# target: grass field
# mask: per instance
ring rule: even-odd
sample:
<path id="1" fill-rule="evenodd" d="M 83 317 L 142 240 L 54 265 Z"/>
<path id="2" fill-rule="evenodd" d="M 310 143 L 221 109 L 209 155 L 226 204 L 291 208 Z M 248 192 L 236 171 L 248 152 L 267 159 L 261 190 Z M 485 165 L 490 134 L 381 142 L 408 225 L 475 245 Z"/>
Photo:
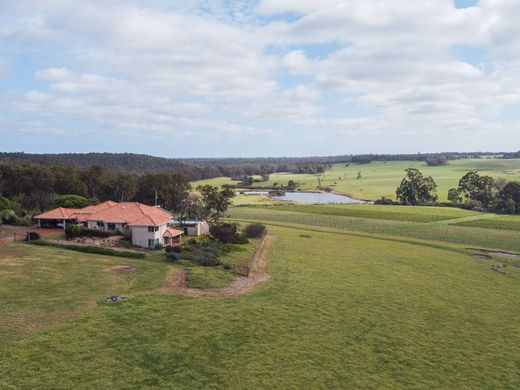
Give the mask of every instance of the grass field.
<path id="1" fill-rule="evenodd" d="M 241 220 L 254 220 L 285 225 L 299 225 L 311 227 L 322 227 L 362 232 L 411 237 L 421 239 L 457 243 L 473 246 L 481 246 L 491 248 L 514 251 L 520 251 L 520 231 L 510 229 L 496 228 L 497 221 L 503 218 L 508 222 L 508 226 L 517 226 L 520 222 L 520 217 L 502 217 L 492 214 L 473 212 L 450 208 L 378 206 L 372 205 L 284 205 L 278 206 L 237 207 L 230 210 L 229 214 L 233 218 Z"/>
<path id="2" fill-rule="evenodd" d="M 476 260 L 460 248 L 448 245 L 437 248 L 339 232 L 306 231 L 284 227 L 270 227 L 278 239 L 270 260 L 271 280 L 247 295 L 218 299 L 186 297 L 159 291 L 170 265 L 156 261 L 137 260 L 123 261 L 138 267 L 134 274 L 111 273 L 105 269 L 122 262 L 117 259 L 18 244 L 11 248 L 25 252 L 23 257 L 0 257 L 2 285 L 0 292 L 2 334 L 0 356 L 0 387 L 38 389 L 147 388 L 517 388 L 520 384 L 519 356 L 520 352 L 520 269 L 512 268 L 507 276 L 490 271 L 490 261 Z M 116 292 L 127 294 L 127 300 L 112 304 L 100 302 L 105 295 Z M 42 319 L 48 323 L 41 330 L 37 325 Z"/>
<path id="3" fill-rule="evenodd" d="M 457 186 L 459 179 L 470 170 L 477 170 L 482 174 L 490 175 L 496 178 L 502 177 L 510 181 L 520 180 L 520 160 L 486 159 L 467 159 L 452 161 L 446 166 L 436 167 L 428 167 L 425 162 L 409 161 L 383 162 L 374 162 L 367 164 L 352 164 L 348 166 L 344 164 L 335 164 L 332 169 L 321 175 L 321 182 L 323 187 L 329 187 L 340 193 L 348 194 L 361 199 L 374 200 L 382 197 L 395 198 L 395 191 L 405 174 L 404 169 L 411 167 L 419 168 L 425 175 L 431 175 L 439 186 L 438 192 L 439 200 L 445 201 L 449 189 Z M 269 181 L 255 184 L 257 186 L 271 185 L 275 183 L 286 185 L 289 180 L 293 180 L 301 185 L 303 190 L 314 190 L 318 185 L 318 175 L 304 174 L 274 173 L 270 175 Z M 357 173 L 361 172 L 361 179 L 357 179 Z"/>

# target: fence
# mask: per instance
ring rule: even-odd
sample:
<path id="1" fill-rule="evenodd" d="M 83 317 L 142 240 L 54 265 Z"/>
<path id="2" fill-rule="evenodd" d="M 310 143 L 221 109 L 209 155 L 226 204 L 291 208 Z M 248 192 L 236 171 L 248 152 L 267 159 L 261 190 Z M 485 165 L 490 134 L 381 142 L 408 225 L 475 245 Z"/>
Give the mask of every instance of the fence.
<path id="1" fill-rule="evenodd" d="M 14 242 L 23 241 L 27 241 L 27 235 L 28 231 L 23 233 L 19 232 L 13 232 L 13 240 Z"/>
<path id="2" fill-rule="evenodd" d="M 236 274 L 247 277 L 249 276 L 252 266 L 262 246 L 267 235 L 267 231 L 264 231 L 260 237 L 255 247 L 255 249 L 252 253 L 249 261 L 246 265 L 230 264 L 226 265 L 229 267 L 230 271 Z"/>

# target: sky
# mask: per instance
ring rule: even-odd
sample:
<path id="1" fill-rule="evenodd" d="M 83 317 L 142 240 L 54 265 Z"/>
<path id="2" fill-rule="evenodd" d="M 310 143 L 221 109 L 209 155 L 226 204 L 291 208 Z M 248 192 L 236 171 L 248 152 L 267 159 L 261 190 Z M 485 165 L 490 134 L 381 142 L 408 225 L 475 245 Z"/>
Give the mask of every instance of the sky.
<path id="1" fill-rule="evenodd" d="M 21 151 L 33 153 L 106 152 L 134 152 L 169 157 L 305 156 L 374 153 L 403 153 L 455 151 L 517 151 L 520 147 L 520 0 L 258 0 L 254 1 L 166 0 L 0 0 L 0 151 Z"/>

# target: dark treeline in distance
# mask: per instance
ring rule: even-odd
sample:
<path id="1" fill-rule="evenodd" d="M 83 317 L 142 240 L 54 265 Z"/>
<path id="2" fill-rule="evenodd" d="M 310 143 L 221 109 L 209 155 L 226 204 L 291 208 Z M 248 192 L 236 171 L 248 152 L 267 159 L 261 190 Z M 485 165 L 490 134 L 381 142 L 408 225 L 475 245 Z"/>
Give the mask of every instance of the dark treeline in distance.
<path id="1" fill-rule="evenodd" d="M 329 156 L 299 157 L 232 158 L 207 158 L 175 159 L 128 153 L 76 153 L 54 154 L 32 154 L 20 152 L 14 153 L 0 152 L 0 162 L 13 164 L 26 163 L 33 163 L 47 165 L 69 165 L 82 170 L 93 165 L 99 165 L 109 170 L 141 173 L 150 172 L 161 172 L 184 173 L 192 180 L 208 179 L 223 176 L 235 178 L 240 178 L 246 175 L 258 175 L 277 172 L 306 173 L 318 173 L 323 171 L 327 165 L 338 163 L 368 163 L 372 161 L 424 161 L 432 165 L 440 165 L 450 160 L 487 156 L 502 155 L 506 158 L 520 158 L 520 153 L 497 153 L 487 152 L 453 153 L 452 152 L 423 154 L 374 154 Z"/>

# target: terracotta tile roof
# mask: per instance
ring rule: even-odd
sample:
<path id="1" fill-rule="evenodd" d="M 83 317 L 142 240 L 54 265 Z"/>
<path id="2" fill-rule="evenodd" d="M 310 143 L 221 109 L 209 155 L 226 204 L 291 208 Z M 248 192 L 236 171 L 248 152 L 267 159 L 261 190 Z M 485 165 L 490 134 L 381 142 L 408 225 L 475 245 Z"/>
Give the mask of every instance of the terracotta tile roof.
<path id="1" fill-rule="evenodd" d="M 88 220 L 97 213 L 106 209 L 114 206 L 119 203 L 111 201 L 106 201 L 99 204 L 95 205 L 88 206 L 82 209 L 80 209 L 74 214 L 74 218 L 81 222 L 82 221 L 86 221 Z"/>
<path id="2" fill-rule="evenodd" d="M 88 206 L 82 209 L 74 209 L 58 208 L 36 216 L 35 218 L 50 219 L 76 219 L 79 221 L 103 221 L 107 223 L 127 223 L 130 225 L 143 225 L 147 226 L 152 225 L 162 225 L 169 222 L 173 217 L 167 212 L 157 207 L 150 206 L 135 202 L 123 202 L 119 203 L 108 201 L 98 205 Z"/>
<path id="3" fill-rule="evenodd" d="M 80 210 L 81 209 L 75 209 L 65 208 L 59 207 L 35 216 L 34 218 L 37 219 L 68 219 L 74 214 Z"/>
<path id="4" fill-rule="evenodd" d="M 184 232 L 183 231 L 172 228 L 167 228 L 163 235 L 163 237 L 175 237 L 184 234 Z"/>
<path id="5" fill-rule="evenodd" d="M 130 225 L 161 225 L 167 223 L 172 219 L 171 215 L 161 210 L 160 208 L 146 205 L 136 202 L 122 202 L 99 212 L 97 212 L 88 218 L 88 220 L 110 222 L 108 223 L 123 222 L 127 223 Z"/>

